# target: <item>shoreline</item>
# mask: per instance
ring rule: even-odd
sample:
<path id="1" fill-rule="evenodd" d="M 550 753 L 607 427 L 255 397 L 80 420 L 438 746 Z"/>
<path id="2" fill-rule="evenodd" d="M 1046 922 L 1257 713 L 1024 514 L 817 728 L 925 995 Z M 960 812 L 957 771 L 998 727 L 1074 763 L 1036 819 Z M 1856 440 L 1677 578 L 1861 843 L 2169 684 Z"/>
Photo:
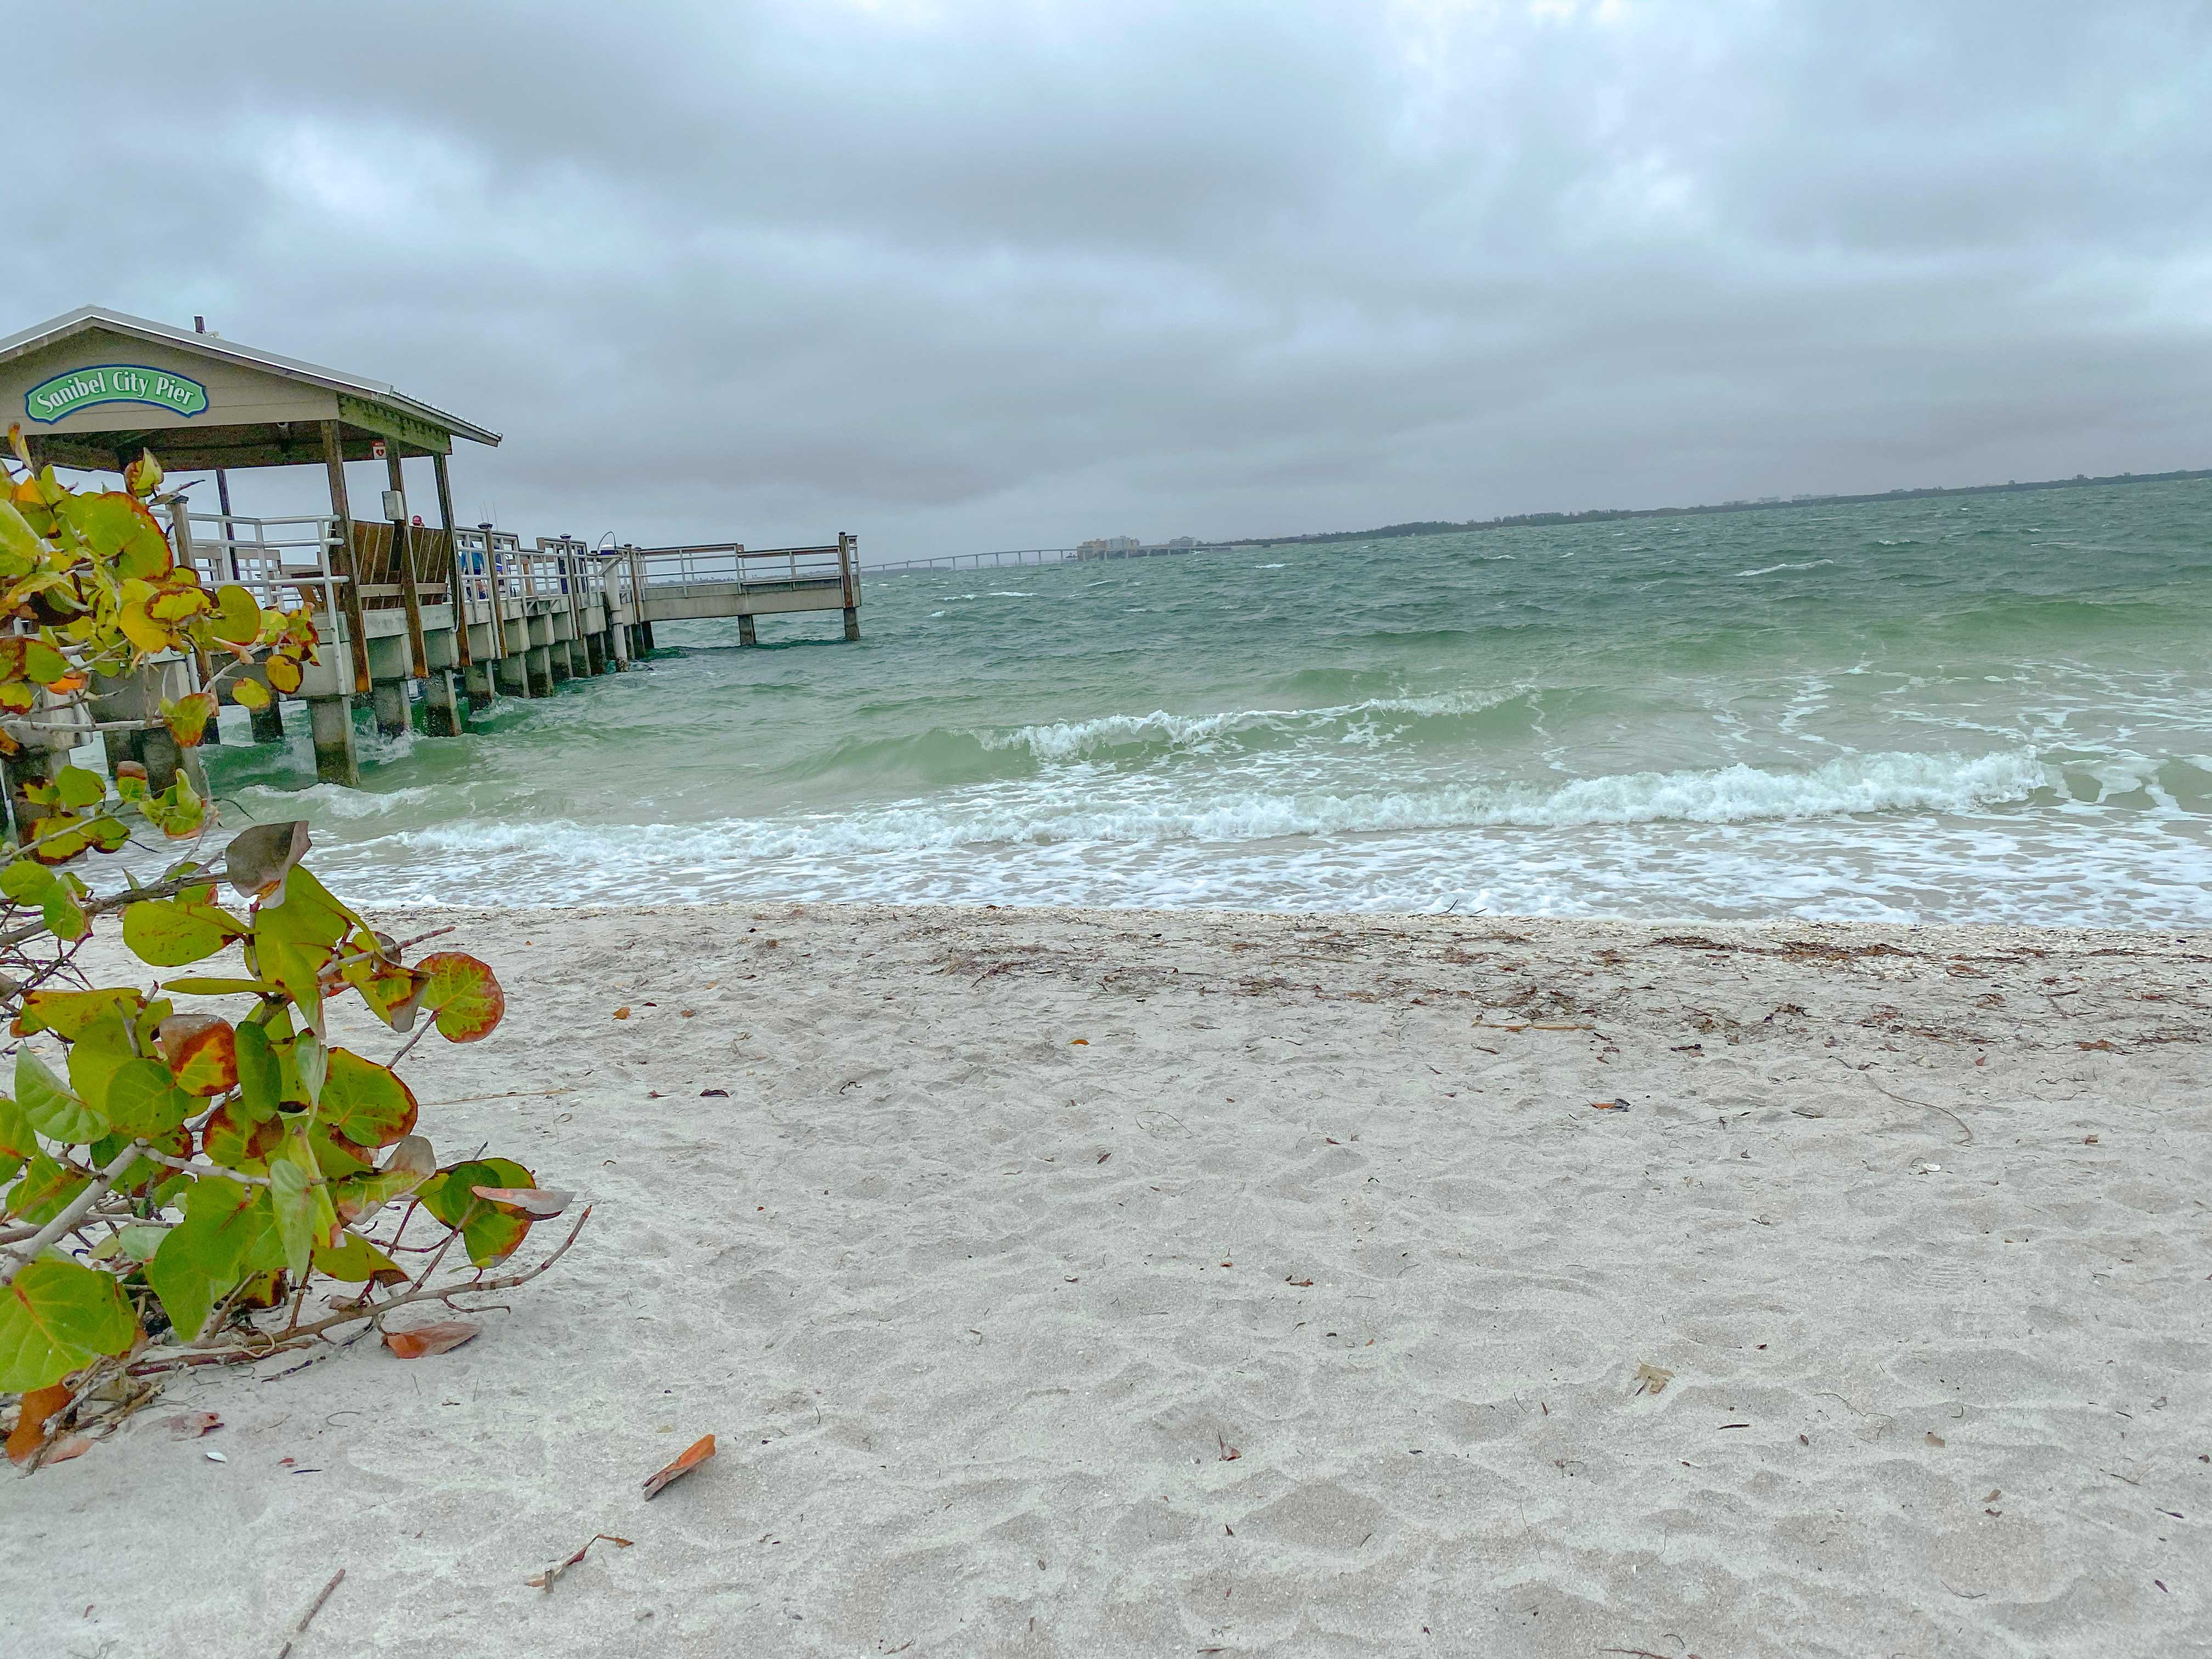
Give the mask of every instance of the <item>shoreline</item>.
<path id="1" fill-rule="evenodd" d="M 2212 932 L 864 905 L 781 902 L 620 908 L 410 908 L 501 974 L 508 1019 L 481 1045 L 425 1044 L 404 1067 L 442 1158 L 484 1141 L 599 1206 L 574 1251 L 453 1352 L 405 1362 L 363 1343 L 290 1378 L 189 1376 L 109 1443 L 13 1486 L 0 1554 L 10 1638 L 37 1651 L 143 1646 L 266 1656 L 337 1565 L 348 1574 L 295 1655 L 599 1652 L 1224 1653 L 2184 1651 L 2212 1612 L 2212 1345 L 2204 1329 Z M 635 1483 L 707 1431 L 720 1455 L 647 1508 Z M 380 1057 L 397 1043 L 348 1001 L 331 1036 Z M 201 1408 L 226 1419 L 206 1443 L 172 1443 L 152 1419 Z M 524 1583 L 599 1531 L 621 1535 L 545 1591 Z M 188 1507 L 208 1524 L 179 1540 L 161 1521 Z"/>

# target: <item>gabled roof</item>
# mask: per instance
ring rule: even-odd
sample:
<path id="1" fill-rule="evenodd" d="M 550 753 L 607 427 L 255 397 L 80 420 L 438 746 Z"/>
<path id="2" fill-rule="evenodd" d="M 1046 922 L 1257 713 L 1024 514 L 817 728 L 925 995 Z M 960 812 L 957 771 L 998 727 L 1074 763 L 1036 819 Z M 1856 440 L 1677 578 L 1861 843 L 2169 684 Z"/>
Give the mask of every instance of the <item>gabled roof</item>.
<path id="1" fill-rule="evenodd" d="M 388 383 L 370 380 L 203 334 L 88 304 L 0 340 L 0 366 L 78 334 L 98 330 L 156 343 L 277 376 L 369 399 L 426 420 L 452 434 L 493 447 L 501 443 L 501 434 L 477 426 L 427 404 L 399 393 Z"/>

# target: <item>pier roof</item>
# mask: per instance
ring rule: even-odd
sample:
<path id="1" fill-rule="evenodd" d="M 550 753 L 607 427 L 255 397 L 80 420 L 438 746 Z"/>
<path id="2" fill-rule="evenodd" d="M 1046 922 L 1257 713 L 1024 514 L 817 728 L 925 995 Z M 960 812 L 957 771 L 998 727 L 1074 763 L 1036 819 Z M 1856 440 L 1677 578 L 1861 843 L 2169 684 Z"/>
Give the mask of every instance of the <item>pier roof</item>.
<path id="1" fill-rule="evenodd" d="M 148 448 L 172 471 L 325 463 L 325 426 L 333 423 L 343 459 L 372 459 L 380 443 L 387 455 L 449 454 L 455 436 L 489 446 L 501 435 L 399 392 L 389 384 L 89 304 L 0 340 L 0 421 L 21 421 L 38 459 L 64 466 L 112 471 Z"/>

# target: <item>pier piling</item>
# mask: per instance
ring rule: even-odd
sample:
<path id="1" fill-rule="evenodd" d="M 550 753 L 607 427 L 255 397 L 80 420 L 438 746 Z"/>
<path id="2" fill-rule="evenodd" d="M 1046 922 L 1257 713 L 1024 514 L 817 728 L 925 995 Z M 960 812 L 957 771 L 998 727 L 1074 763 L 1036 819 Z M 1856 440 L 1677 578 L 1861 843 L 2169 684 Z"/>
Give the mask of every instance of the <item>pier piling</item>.
<path id="1" fill-rule="evenodd" d="M 357 788 L 361 779 L 350 695 L 307 698 L 318 780 Z"/>

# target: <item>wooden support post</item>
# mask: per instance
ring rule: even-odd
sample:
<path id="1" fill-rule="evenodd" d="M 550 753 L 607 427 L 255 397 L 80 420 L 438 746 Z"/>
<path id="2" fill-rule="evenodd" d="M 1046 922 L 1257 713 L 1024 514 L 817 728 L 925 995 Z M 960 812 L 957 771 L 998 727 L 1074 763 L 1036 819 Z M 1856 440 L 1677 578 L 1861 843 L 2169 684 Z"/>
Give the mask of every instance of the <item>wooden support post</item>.
<path id="1" fill-rule="evenodd" d="M 332 514 L 337 524 L 337 546 L 330 553 L 333 571 L 345 579 L 339 586 L 338 607 L 343 613 L 349 635 L 355 694 L 366 695 L 371 684 L 368 644 L 358 573 L 353 554 L 351 519 L 344 471 L 340 423 L 334 419 L 319 422 L 326 465 Z"/>
<path id="2" fill-rule="evenodd" d="M 843 604 L 843 630 L 846 641 L 857 641 L 860 637 L 858 617 L 860 594 L 857 546 L 858 538 L 851 533 L 840 532 L 838 537 L 838 550 Z"/>
<path id="3" fill-rule="evenodd" d="M 411 678 L 427 679 L 429 671 L 419 586 L 414 567 L 413 544 L 405 507 L 404 467 L 398 445 L 395 440 L 386 444 L 386 465 L 390 489 L 399 496 L 399 514 L 392 520 L 393 557 L 398 568 L 405 611 Z"/>
<path id="4" fill-rule="evenodd" d="M 441 526 L 447 536 L 449 566 L 447 575 L 448 599 L 455 625 L 455 665 L 465 673 L 472 665 L 460 556 L 457 540 L 447 458 L 443 453 L 433 452 L 432 458 Z"/>
<path id="5" fill-rule="evenodd" d="M 352 717 L 352 699 L 349 696 L 308 699 L 318 778 L 350 788 L 359 787 L 360 773 Z"/>
<path id="6" fill-rule="evenodd" d="M 509 641 L 503 611 L 503 598 L 501 584 L 498 575 L 494 543 L 495 531 L 492 523 L 485 522 L 478 526 L 483 540 L 483 565 L 490 603 L 493 639 L 496 654 L 502 659 L 518 653 Z"/>
<path id="7" fill-rule="evenodd" d="M 633 610 L 632 658 L 650 654 L 653 647 L 647 608 L 643 555 L 633 546 L 630 559 L 632 572 Z"/>

